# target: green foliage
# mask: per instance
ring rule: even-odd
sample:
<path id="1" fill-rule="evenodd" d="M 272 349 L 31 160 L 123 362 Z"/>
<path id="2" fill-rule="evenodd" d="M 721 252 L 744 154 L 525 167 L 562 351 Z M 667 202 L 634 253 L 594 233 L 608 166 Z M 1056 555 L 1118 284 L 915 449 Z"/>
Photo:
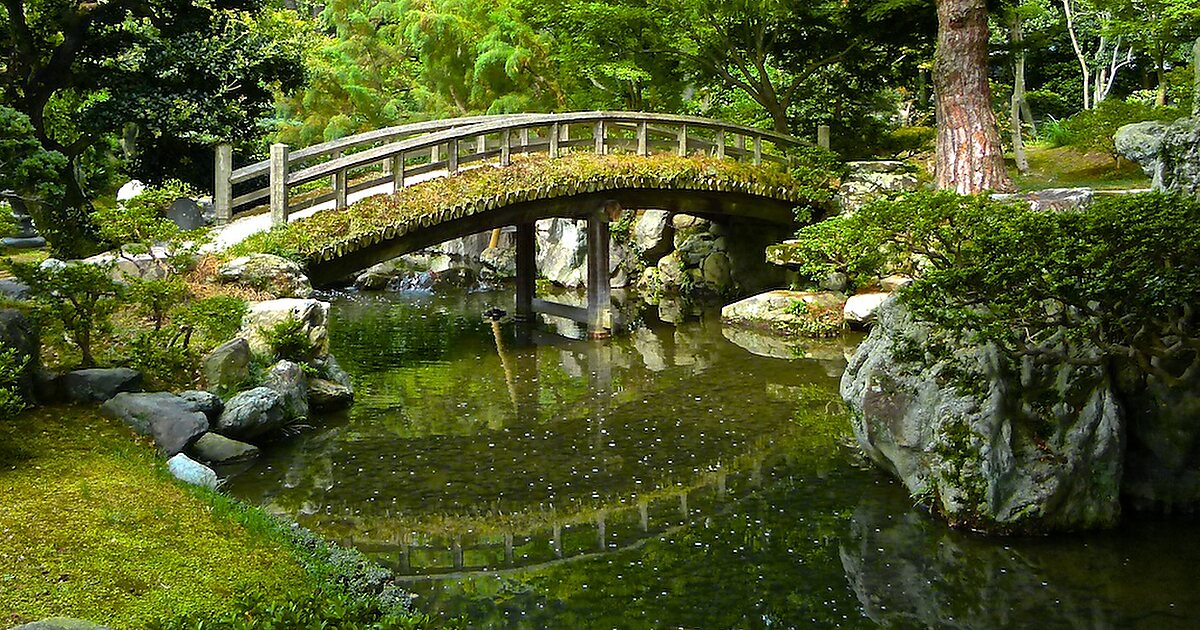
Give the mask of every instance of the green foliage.
<path id="1" fill-rule="evenodd" d="M 1095 109 L 1082 111 L 1063 122 L 1063 130 L 1048 129 L 1047 132 L 1055 134 L 1053 142 L 1060 142 L 1054 146 L 1072 146 L 1083 149 L 1101 151 L 1116 157 L 1113 139 L 1116 132 L 1120 127 L 1128 124 L 1152 120 L 1171 121 L 1187 115 L 1189 113 L 1174 107 L 1159 108 L 1150 104 L 1114 99 L 1102 101 Z"/>
<path id="2" fill-rule="evenodd" d="M 175 313 L 174 318 L 177 323 L 191 328 L 213 343 L 219 343 L 234 337 L 240 329 L 242 320 L 248 309 L 247 303 L 242 299 L 230 296 L 216 296 L 194 301 Z"/>
<path id="3" fill-rule="evenodd" d="M 101 236 L 110 243 L 116 244 L 128 253 L 137 254 L 148 253 L 152 244 L 170 240 L 179 233 L 177 226 L 165 216 L 172 203 L 180 198 L 197 196 L 195 190 L 176 179 L 157 187 L 149 187 L 133 198 L 108 208 L 99 209 L 92 215 L 99 227 Z"/>
<path id="4" fill-rule="evenodd" d="M 277 360 L 286 360 L 303 364 L 312 360 L 312 344 L 305 329 L 305 323 L 294 317 L 288 317 L 269 327 L 262 328 L 259 332 L 266 344 L 273 358 Z"/>
<path id="5" fill-rule="evenodd" d="M 0 203 L 0 235 L 6 236 L 14 234 L 17 228 L 17 224 L 10 207 L 4 203 Z"/>
<path id="6" fill-rule="evenodd" d="M 64 334 L 67 341 L 80 352 L 82 368 L 95 366 L 92 344 L 100 334 L 110 329 L 112 316 L 119 306 L 123 288 L 111 278 L 111 266 L 82 263 L 63 263 L 43 266 L 27 263 L 0 261 L 17 278 L 30 286 L 39 319 L 47 332 L 56 331 Z"/>
<path id="7" fill-rule="evenodd" d="M 20 357 L 15 349 L 6 347 L 3 343 L 0 343 L 0 421 L 5 421 L 14 417 L 26 408 L 26 402 L 18 387 L 28 361 L 28 357 Z"/>
<path id="8" fill-rule="evenodd" d="M 60 173 L 66 166 L 66 160 L 61 153 L 46 150 L 38 139 L 28 115 L 0 103 L 0 201 L 8 202 L 18 209 L 22 208 L 32 216 L 38 229 L 48 240 L 57 255 L 68 255 L 90 251 L 93 247 L 89 242 L 90 233 L 79 225 L 86 224 L 86 216 L 70 208 L 63 208 L 64 189 Z"/>
<path id="9" fill-rule="evenodd" d="M 1200 296 L 1200 200 L 1154 193 L 1103 197 L 1085 212 L 1034 212 L 1024 205 L 941 192 L 912 194 L 871 204 L 855 215 L 802 229 L 798 238 L 813 254 L 807 271 L 848 269 L 880 273 L 901 268 L 917 278 L 901 295 L 917 315 L 948 330 L 974 330 L 1015 356 L 1029 356 L 1040 361 L 1076 360 L 1074 347 L 1085 340 L 1107 357 L 1131 364 L 1170 383 L 1178 382 L 1178 367 L 1190 365 L 1195 358 L 1197 316 L 1193 307 Z M 846 260 L 835 255 L 822 257 L 818 242 L 831 239 L 844 244 L 837 252 L 851 253 Z"/>
<path id="10" fill-rule="evenodd" d="M 167 330 L 157 329 L 136 332 L 130 344 L 128 366 L 141 372 L 153 384 L 169 388 L 190 385 L 198 358 L 197 353 L 189 347 L 190 331 L 185 328 Z"/>
<path id="11" fill-rule="evenodd" d="M 907 157 L 923 153 L 930 153 L 935 149 L 936 127 L 901 127 L 887 133 L 880 142 L 879 151 L 881 155 Z"/>
<path id="12" fill-rule="evenodd" d="M 162 279 L 130 279 L 126 296 L 136 304 L 140 310 L 150 317 L 154 323 L 154 331 L 161 330 L 170 312 L 184 302 L 188 295 L 187 285 L 179 277 L 170 277 Z"/>

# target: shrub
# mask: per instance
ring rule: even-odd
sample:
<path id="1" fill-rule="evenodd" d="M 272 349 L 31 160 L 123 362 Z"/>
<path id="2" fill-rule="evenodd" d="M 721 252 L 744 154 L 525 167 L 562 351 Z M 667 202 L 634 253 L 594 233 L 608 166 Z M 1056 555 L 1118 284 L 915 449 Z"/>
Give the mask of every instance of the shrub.
<path id="1" fill-rule="evenodd" d="M 902 127 L 891 131 L 884 136 L 880 144 L 880 153 L 885 155 L 903 157 L 909 157 L 917 154 L 931 152 L 935 149 L 936 135 L 936 127 Z"/>
<path id="2" fill-rule="evenodd" d="M 111 328 L 111 318 L 121 302 L 122 287 L 111 278 L 112 265 L 96 265 L 84 263 L 72 263 L 42 266 L 5 260 L 0 262 L 20 280 L 30 286 L 36 307 L 36 313 L 41 323 L 51 329 L 61 331 L 69 342 L 80 352 L 82 367 L 93 367 L 95 363 L 91 347 L 98 336 Z"/>
<path id="3" fill-rule="evenodd" d="M 191 327 L 212 343 L 219 343 L 232 338 L 239 332 L 243 318 L 248 309 L 246 300 L 230 296 L 216 296 L 194 301 L 176 313 L 175 320 L 180 323 Z"/>
<path id="4" fill-rule="evenodd" d="M 305 330 L 304 322 L 294 317 L 288 317 L 269 327 L 264 327 L 259 331 L 271 354 L 277 360 L 286 360 L 298 363 L 306 363 L 312 359 L 312 344 Z"/>
<path id="5" fill-rule="evenodd" d="M 192 381 L 197 361 L 196 355 L 189 347 L 191 334 L 189 328 L 182 327 L 176 330 L 149 330 L 136 333 L 131 343 L 131 354 L 128 362 L 129 366 L 140 371 L 153 383 L 164 386 L 185 385 Z"/>
<path id="6" fill-rule="evenodd" d="M 17 351 L 0 343 L 0 422 L 14 417 L 26 408 L 26 401 L 20 390 L 20 380 L 28 359 L 19 357 Z"/>
<path id="7" fill-rule="evenodd" d="M 1068 132 L 1065 144 L 1086 150 L 1102 151 L 1116 158 L 1113 138 L 1119 128 L 1128 124 L 1153 120 L 1172 121 L 1187 115 L 1185 111 L 1173 107 L 1159 108 L 1150 104 L 1113 99 L 1109 99 L 1100 103 L 1096 108 L 1078 113 L 1064 122 Z"/>
<path id="8" fill-rule="evenodd" d="M 807 271 L 859 268 L 880 272 L 899 267 L 911 269 L 916 280 L 900 294 L 918 316 L 950 330 L 975 330 L 1011 354 L 1048 362 L 1069 360 L 1071 346 L 1083 341 L 1099 349 L 1107 360 L 1134 366 L 1173 385 L 1192 367 L 1200 364 L 1200 334 L 1196 333 L 1200 318 L 1193 306 L 1200 301 L 1200 200 L 1155 193 L 1100 198 L 1087 212 L 1035 212 L 1026 205 L 994 201 L 984 196 L 963 197 L 947 192 L 909 194 L 897 199 L 877 202 L 827 228 L 800 230 L 799 237 L 813 257 Z M 850 255 L 849 262 L 829 255 L 822 259 L 818 242 L 830 239 L 829 231 Z"/>
<path id="9" fill-rule="evenodd" d="M 161 279 L 131 279 L 128 286 L 127 295 L 140 309 L 152 319 L 155 331 L 161 330 L 170 312 L 184 302 L 188 295 L 188 289 L 183 280 L 177 277 L 169 277 Z"/>
<path id="10" fill-rule="evenodd" d="M 1026 100 L 1034 116 L 1047 119 L 1065 119 L 1078 110 L 1069 98 L 1051 90 L 1042 89 L 1026 91 Z"/>

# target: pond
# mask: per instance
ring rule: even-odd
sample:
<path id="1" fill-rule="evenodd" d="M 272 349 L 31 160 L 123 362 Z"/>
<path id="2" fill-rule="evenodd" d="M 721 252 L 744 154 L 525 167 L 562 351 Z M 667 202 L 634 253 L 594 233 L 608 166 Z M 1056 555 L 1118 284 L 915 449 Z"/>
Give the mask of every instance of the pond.
<path id="1" fill-rule="evenodd" d="M 854 337 L 800 346 L 721 326 L 718 312 L 628 302 L 622 312 L 633 331 L 609 341 L 582 341 L 573 325 L 527 327 L 488 321 L 481 314 L 493 305 L 510 311 L 508 293 L 334 295 L 330 331 L 333 352 L 356 381 L 354 408 L 278 444 L 229 482 L 231 492 L 390 565 L 408 585 L 418 609 L 477 628 L 715 628 L 886 627 L 1195 628 L 1200 620 L 1200 591 L 1195 586 L 1200 555 L 1195 521 L 1133 519 L 1115 532 L 1039 539 L 990 539 L 949 530 L 913 506 L 903 489 L 858 456 L 836 388 Z"/>

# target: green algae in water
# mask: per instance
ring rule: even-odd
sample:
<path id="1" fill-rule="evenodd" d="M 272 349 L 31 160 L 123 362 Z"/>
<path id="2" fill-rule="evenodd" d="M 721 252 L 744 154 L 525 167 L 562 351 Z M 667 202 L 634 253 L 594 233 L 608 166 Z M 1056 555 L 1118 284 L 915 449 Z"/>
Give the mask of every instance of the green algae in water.
<path id="1" fill-rule="evenodd" d="M 1195 523 L 1135 521 L 1117 532 L 1036 540 L 982 538 L 949 530 L 916 510 L 902 488 L 857 458 L 837 390 L 846 348 L 834 342 L 795 352 L 723 327 L 711 315 L 677 326 L 659 323 L 652 313 L 633 313 L 642 324 L 632 333 L 603 344 L 528 333 L 482 320 L 480 312 L 507 299 L 503 294 L 341 299 L 334 303 L 331 337 L 334 352 L 354 378 L 359 396 L 352 410 L 274 448 L 230 484 L 235 494 L 295 517 L 301 523 L 391 565 L 410 585 L 420 609 L 479 628 L 535 628 L 1048 627 L 1192 627 L 1200 598 L 1190 587 L 1200 554 L 1191 544 Z"/>

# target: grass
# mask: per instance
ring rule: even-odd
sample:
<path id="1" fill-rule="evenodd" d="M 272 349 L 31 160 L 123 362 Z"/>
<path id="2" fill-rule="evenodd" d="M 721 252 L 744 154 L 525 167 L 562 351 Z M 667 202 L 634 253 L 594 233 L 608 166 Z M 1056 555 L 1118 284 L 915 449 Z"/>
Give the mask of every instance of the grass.
<path id="1" fill-rule="evenodd" d="M 50 256 L 47 249 L 13 249 L 0 247 L 0 258 L 11 260 L 15 262 L 28 263 L 40 263 Z M 4 278 L 11 277 L 11 274 L 0 267 L 0 278 Z"/>
<path id="2" fill-rule="evenodd" d="M 1013 167 L 1011 171 L 1015 185 L 1021 191 L 1027 191 L 1054 188 L 1086 187 L 1101 190 L 1149 188 L 1150 182 L 1138 165 L 1125 160 L 1118 163 L 1109 155 L 1099 152 L 1083 152 L 1073 147 L 1053 147 L 1037 144 L 1026 147 L 1031 170 L 1021 175 Z"/>
<path id="3" fill-rule="evenodd" d="M 298 603 L 318 611 L 345 600 L 341 584 L 351 584 L 363 567 L 351 551 L 332 551 L 322 543 L 304 542 L 277 520 L 219 494 L 188 489 L 173 480 L 148 443 L 89 408 L 57 407 L 32 411 L 0 424 L 0 496 L 4 496 L 4 509 L 0 511 L 0 627 L 52 616 L 78 617 L 118 629 L 154 627 L 170 619 L 189 619 L 172 627 L 196 627 L 196 620 L 209 620 L 204 627 L 271 627 L 269 616 L 282 609 L 295 610 Z M 373 624 L 352 624 L 344 627 L 378 627 Z"/>

